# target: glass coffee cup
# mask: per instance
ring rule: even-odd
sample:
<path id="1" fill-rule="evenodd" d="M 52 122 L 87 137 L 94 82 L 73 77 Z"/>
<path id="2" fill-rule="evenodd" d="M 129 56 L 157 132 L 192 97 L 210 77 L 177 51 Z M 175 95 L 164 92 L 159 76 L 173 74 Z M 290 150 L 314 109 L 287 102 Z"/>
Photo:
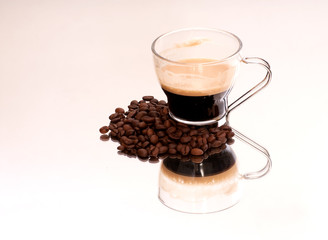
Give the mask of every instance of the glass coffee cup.
<path id="1" fill-rule="evenodd" d="M 260 58 L 243 58 L 240 52 L 242 48 L 242 42 L 236 35 L 222 30 L 201 28 L 190 28 L 173 31 L 159 36 L 152 44 L 152 50 L 154 59 L 155 69 L 161 86 L 167 97 L 171 117 L 177 121 L 192 125 L 205 125 L 212 124 L 228 116 L 230 112 L 266 86 L 269 82 L 271 78 L 271 72 L 269 64 L 264 60 Z M 267 72 L 263 80 L 232 103 L 228 105 L 228 96 L 232 89 L 241 63 L 252 64 L 257 64 L 265 68 Z"/>
<path id="2" fill-rule="evenodd" d="M 158 197 L 163 204 L 170 208 L 181 212 L 190 213 L 209 213 L 221 211 L 231 207 L 238 203 L 242 196 L 242 187 L 244 180 L 257 179 L 266 175 L 270 170 L 272 165 L 270 156 L 267 150 L 252 140 L 233 128 L 236 138 L 255 149 L 264 155 L 266 159 L 265 165 L 261 170 L 251 173 L 241 174 L 239 168 L 239 157 L 237 157 L 231 146 L 227 145 L 222 149 L 213 149 L 205 156 L 197 156 L 196 162 L 192 159 L 183 160 L 172 157 L 167 157 L 161 164 L 159 176 L 159 190 Z"/>

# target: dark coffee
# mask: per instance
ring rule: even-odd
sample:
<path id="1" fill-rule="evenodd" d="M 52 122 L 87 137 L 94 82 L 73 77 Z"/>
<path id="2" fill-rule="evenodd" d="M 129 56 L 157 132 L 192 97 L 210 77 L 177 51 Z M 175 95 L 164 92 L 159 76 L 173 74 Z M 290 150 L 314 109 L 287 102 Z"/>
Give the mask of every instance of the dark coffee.
<path id="1" fill-rule="evenodd" d="M 164 166 L 169 170 L 177 174 L 192 177 L 202 177 L 209 176 L 221 173 L 226 171 L 234 165 L 236 161 L 236 156 L 230 146 L 226 146 L 228 147 L 219 153 L 213 154 L 211 155 L 200 163 L 195 163 L 191 161 L 183 162 L 178 159 L 169 157 L 163 161 Z"/>
<path id="2" fill-rule="evenodd" d="M 169 91 L 163 89 L 167 97 L 170 111 L 173 115 L 184 120 L 193 121 L 203 121 L 210 120 L 216 118 L 220 119 L 226 114 L 227 108 L 227 99 L 225 97 L 229 91 L 222 92 L 217 94 L 204 96 L 188 96 L 176 94 Z"/>

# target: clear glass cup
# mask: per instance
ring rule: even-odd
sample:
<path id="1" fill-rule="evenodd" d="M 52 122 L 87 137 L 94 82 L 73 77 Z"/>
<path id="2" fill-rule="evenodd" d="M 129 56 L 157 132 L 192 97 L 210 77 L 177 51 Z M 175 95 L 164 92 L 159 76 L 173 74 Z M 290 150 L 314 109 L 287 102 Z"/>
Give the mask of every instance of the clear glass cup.
<path id="1" fill-rule="evenodd" d="M 269 82 L 271 78 L 271 72 L 269 64 L 264 60 L 260 58 L 245 58 L 241 56 L 242 42 L 236 35 L 222 30 L 201 28 L 190 28 L 173 31 L 159 36 L 152 44 L 152 50 L 154 59 L 155 69 L 161 86 L 167 97 L 171 117 L 180 122 L 193 125 L 205 125 L 212 124 L 226 117 L 230 112 L 266 86 Z M 241 63 L 252 64 L 257 64 L 265 68 L 267 73 L 264 79 L 251 89 L 229 105 L 228 102 L 228 96 L 232 89 Z"/>
<path id="2" fill-rule="evenodd" d="M 266 159 L 265 165 L 261 170 L 254 172 L 244 174 L 240 173 L 238 165 L 238 159 L 234 151 L 232 146 L 226 145 L 226 148 L 222 150 L 218 149 L 213 149 L 205 156 L 199 162 L 195 161 L 184 161 L 177 158 L 169 157 L 162 161 L 159 176 L 159 191 L 158 196 L 161 202 L 168 207 L 175 210 L 188 213 L 208 213 L 217 212 L 231 207 L 240 201 L 242 194 L 242 190 L 243 180 L 257 179 L 266 175 L 270 170 L 272 165 L 270 156 L 268 151 L 264 148 L 233 128 L 235 134 L 235 138 L 247 144 L 263 154 Z"/>

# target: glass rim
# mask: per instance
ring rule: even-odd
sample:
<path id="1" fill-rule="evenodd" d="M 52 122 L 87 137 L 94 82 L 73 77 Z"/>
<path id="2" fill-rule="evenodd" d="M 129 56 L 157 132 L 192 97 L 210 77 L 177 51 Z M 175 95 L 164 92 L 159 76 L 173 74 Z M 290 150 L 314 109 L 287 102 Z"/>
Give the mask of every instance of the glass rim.
<path id="1" fill-rule="evenodd" d="M 209 65 L 224 62 L 232 58 L 238 54 L 241 50 L 243 45 L 242 42 L 239 37 L 232 33 L 221 29 L 209 28 L 202 28 L 198 27 L 200 28 L 183 28 L 171 31 L 163 34 L 158 37 L 152 42 L 151 49 L 153 54 L 159 58 L 168 62 L 181 65 Z M 238 41 L 239 45 L 236 51 L 232 54 L 224 58 L 217 60 L 208 62 L 200 63 L 189 63 L 191 62 L 186 63 L 180 62 L 166 58 L 162 56 L 155 50 L 156 44 L 159 40 L 167 36 L 180 32 L 188 31 L 192 31 L 193 30 L 199 30 L 206 31 L 215 32 L 227 35 L 233 38 Z"/>

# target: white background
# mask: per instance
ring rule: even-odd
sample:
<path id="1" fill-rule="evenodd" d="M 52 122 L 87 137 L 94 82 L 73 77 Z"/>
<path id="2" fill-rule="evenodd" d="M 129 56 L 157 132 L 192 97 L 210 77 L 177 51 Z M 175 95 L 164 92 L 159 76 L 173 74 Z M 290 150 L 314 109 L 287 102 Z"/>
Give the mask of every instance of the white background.
<path id="1" fill-rule="evenodd" d="M 327 81 L 328 1 L 301 1 L 220 0 L 184 1 L 171 0 L 159 1 L 116 1 L 84 0 L 34 1 L 0 0 L 0 239 L 186 239 L 308 239 L 315 236 L 319 239 L 326 239 L 327 189 L 327 120 L 328 86 Z M 273 79 L 269 87 L 230 114 L 232 126 L 266 147 L 272 156 L 273 168 L 269 175 L 259 180 L 246 182 L 243 199 L 234 207 L 219 213 L 203 215 L 184 214 L 170 210 L 157 200 L 157 178 L 160 164 L 153 164 L 117 155 L 117 143 L 100 141 L 98 129 L 108 123 L 108 117 L 117 106 L 126 107 L 132 99 L 140 99 L 144 95 L 153 95 L 159 99 L 165 99 L 155 76 L 150 48 L 152 41 L 160 34 L 179 28 L 196 26 L 225 29 L 238 35 L 244 43 L 243 55 L 263 57 L 272 65 Z M 230 98 L 236 97 L 259 80 L 262 72 L 258 67 L 244 66 Z M 246 167 L 252 160 L 246 152 L 237 156 Z M 258 168 L 264 162 L 258 161 Z"/>

